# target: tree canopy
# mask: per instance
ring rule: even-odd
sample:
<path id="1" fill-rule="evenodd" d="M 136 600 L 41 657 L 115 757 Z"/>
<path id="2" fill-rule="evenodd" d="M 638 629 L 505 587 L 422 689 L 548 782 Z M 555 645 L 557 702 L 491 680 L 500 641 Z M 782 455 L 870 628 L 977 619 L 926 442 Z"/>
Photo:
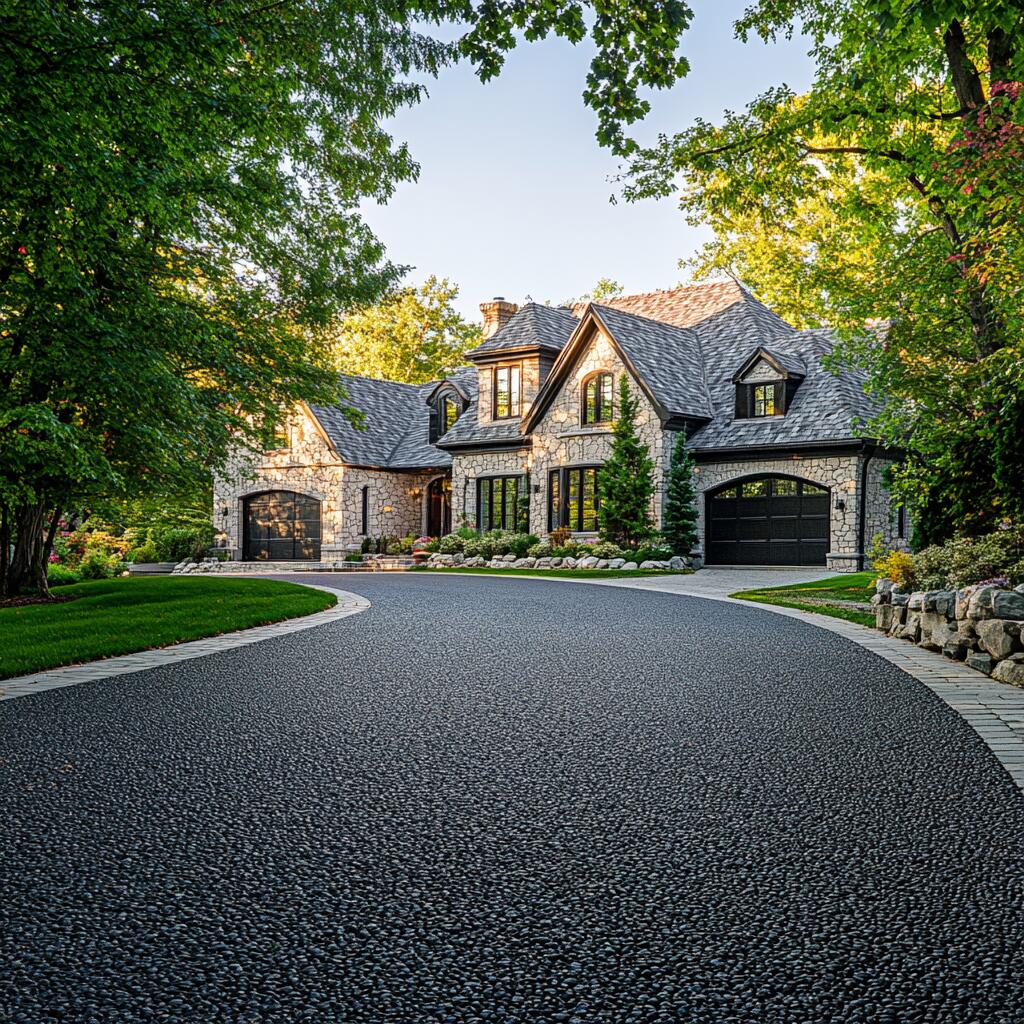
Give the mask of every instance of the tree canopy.
<path id="1" fill-rule="evenodd" d="M 336 364 L 342 372 L 410 383 L 421 383 L 445 377 L 465 362 L 465 353 L 483 340 L 480 327 L 463 319 L 451 304 L 458 297 L 458 287 L 446 279 L 431 276 L 419 287 L 408 286 L 392 291 L 374 305 L 354 310 L 345 316 L 338 326 L 335 353 Z"/>
<path id="2" fill-rule="evenodd" d="M 485 80 L 499 71 L 504 53 L 518 42 L 555 34 L 577 42 L 589 33 L 597 49 L 583 97 L 598 113 L 600 141 L 624 152 L 624 127 L 647 110 L 640 88 L 667 85 L 686 70 L 674 53 L 689 10 L 676 0 L 653 6 L 634 0 L 497 0 L 304 0 L 267 4 L 230 0 L 80 0 L 62 5 L 13 0 L 0 15 L 0 166 L 4 184 L 0 221 L 0 591 L 16 590 L 30 580 L 45 590 L 45 553 L 61 509 L 120 494 L 177 490 L 226 456 L 233 444 L 258 445 L 282 407 L 301 399 L 325 403 L 341 400 L 326 327 L 341 311 L 374 303 L 402 275 L 358 215 L 360 200 L 386 201 L 397 183 L 417 176 L 415 160 L 382 126 L 389 117 L 423 96 L 422 80 L 462 57 L 472 60 Z M 459 22 L 464 34 L 443 42 L 429 33 L 442 22 Z M 7 564 L 8 538 L 18 539 L 12 566 Z"/>
<path id="3" fill-rule="evenodd" d="M 703 120 L 633 157 L 625 191 L 632 197 L 673 193 L 682 181 L 682 208 L 691 221 L 711 224 L 716 236 L 690 264 L 698 274 L 724 269 L 740 277 L 797 326 L 835 325 L 843 340 L 840 357 L 864 368 L 882 410 L 869 429 L 886 443 L 907 449 L 908 459 L 893 475 L 894 489 L 915 507 L 925 541 L 957 529 L 982 533 L 1004 516 L 1024 516 L 1024 463 L 1018 442 L 1024 427 L 1024 323 L 1019 295 L 1024 273 L 1024 57 L 1020 45 L 1024 14 L 1019 4 L 992 0 L 937 0 L 926 5 L 903 0 L 764 0 L 751 6 L 735 27 L 742 40 L 753 34 L 767 41 L 802 30 L 813 41 L 817 72 L 810 91 L 801 96 L 784 86 L 772 88 L 716 125 Z"/>

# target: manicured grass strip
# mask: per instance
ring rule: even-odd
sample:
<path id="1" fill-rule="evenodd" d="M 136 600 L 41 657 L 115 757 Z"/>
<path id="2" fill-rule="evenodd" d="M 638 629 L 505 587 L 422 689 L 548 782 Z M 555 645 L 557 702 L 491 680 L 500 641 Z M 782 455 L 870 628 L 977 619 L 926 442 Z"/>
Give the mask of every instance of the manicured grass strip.
<path id="1" fill-rule="evenodd" d="M 837 618 L 871 627 L 875 626 L 875 618 L 872 614 L 855 609 L 835 605 L 815 604 L 809 604 L 764 592 L 750 591 L 735 593 L 729 596 L 747 601 L 774 605 L 806 611 Z"/>
<path id="2" fill-rule="evenodd" d="M 822 580 L 734 593 L 730 596 L 738 599 L 814 612 L 873 627 L 876 619 L 872 613 L 830 602 L 868 602 L 874 592 L 874 584 L 877 574 L 872 571 L 840 575 Z"/>
<path id="3" fill-rule="evenodd" d="M 624 570 L 594 569 L 535 569 L 521 568 L 497 569 L 482 567 L 440 567 L 414 566 L 409 571 L 440 573 L 495 575 L 508 575 L 573 578 L 611 578 L 645 576 L 686 575 L 693 570 Z"/>
<path id="4" fill-rule="evenodd" d="M 20 606 L 0 609 L 0 679 L 206 637 L 310 614 L 337 604 L 335 594 L 274 580 L 183 577 L 140 577 L 81 583 L 59 589 L 60 595 L 72 595 L 76 599 L 63 603 Z"/>

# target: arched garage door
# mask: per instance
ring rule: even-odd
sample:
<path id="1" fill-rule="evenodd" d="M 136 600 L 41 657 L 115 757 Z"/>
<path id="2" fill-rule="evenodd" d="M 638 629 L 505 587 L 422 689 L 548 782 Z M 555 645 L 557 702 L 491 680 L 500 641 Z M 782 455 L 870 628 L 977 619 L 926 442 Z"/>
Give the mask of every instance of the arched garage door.
<path id="1" fill-rule="evenodd" d="M 321 525 L 320 502 L 308 496 L 288 491 L 272 491 L 250 497 L 244 500 L 244 559 L 249 560 L 320 560 Z"/>
<path id="2" fill-rule="evenodd" d="M 793 565 L 824 566 L 828 549 L 830 504 L 828 490 L 810 482 L 782 476 L 762 476 L 725 486 L 706 496 L 707 563 L 723 565 Z"/>

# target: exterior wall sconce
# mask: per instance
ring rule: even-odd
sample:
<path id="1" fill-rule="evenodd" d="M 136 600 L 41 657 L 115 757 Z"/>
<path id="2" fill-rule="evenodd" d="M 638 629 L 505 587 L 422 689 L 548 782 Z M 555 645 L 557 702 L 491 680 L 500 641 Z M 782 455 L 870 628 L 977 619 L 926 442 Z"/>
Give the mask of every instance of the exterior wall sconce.
<path id="1" fill-rule="evenodd" d="M 408 490 L 407 493 L 410 497 L 419 497 L 422 493 L 422 488 L 418 487 L 413 487 Z"/>
<path id="2" fill-rule="evenodd" d="M 393 506 L 389 505 L 382 506 L 382 513 L 390 513 L 394 511 Z"/>
<path id="3" fill-rule="evenodd" d="M 844 512 L 846 507 L 845 500 L 841 497 L 837 497 L 834 506 L 837 511 Z"/>
<path id="4" fill-rule="evenodd" d="M 220 517 L 225 518 L 229 515 L 229 510 L 226 505 L 221 507 L 220 512 Z"/>

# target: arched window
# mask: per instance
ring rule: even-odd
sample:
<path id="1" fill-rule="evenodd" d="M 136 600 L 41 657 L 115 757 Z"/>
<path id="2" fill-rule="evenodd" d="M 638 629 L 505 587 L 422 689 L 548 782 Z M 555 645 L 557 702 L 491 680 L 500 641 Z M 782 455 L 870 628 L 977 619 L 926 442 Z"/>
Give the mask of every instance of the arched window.
<path id="1" fill-rule="evenodd" d="M 438 394 L 433 401 L 431 412 L 430 438 L 432 442 L 447 434 L 463 411 L 463 405 L 456 392 L 450 389 L 446 389 Z"/>
<path id="2" fill-rule="evenodd" d="M 613 377 L 611 373 L 602 371 L 592 375 L 584 380 L 583 385 L 582 408 L 582 421 L 583 425 L 606 423 L 612 421 L 614 412 L 613 389 Z"/>

